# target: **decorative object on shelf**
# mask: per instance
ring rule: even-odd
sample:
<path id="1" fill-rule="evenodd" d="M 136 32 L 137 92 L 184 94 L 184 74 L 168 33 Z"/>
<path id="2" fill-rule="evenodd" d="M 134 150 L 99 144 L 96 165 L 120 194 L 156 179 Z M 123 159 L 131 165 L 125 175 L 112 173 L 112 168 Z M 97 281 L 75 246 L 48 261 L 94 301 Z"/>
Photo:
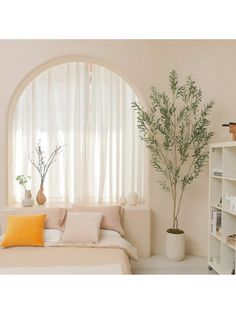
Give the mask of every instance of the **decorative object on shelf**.
<path id="1" fill-rule="evenodd" d="M 123 195 L 122 195 L 119 200 L 119 202 L 121 205 L 125 205 L 126 203 L 126 197 Z"/>
<path id="2" fill-rule="evenodd" d="M 222 207 L 222 197 L 221 197 L 218 204 L 217 205 L 218 207 Z"/>
<path id="3" fill-rule="evenodd" d="M 226 197 L 225 198 L 230 204 L 230 210 L 236 212 L 236 196 L 231 195 L 228 193 L 226 193 Z"/>
<path id="4" fill-rule="evenodd" d="M 228 236 L 227 236 L 226 240 L 227 244 L 231 245 L 235 247 L 236 241 L 236 234 L 232 234 Z"/>
<path id="5" fill-rule="evenodd" d="M 25 199 L 22 200 L 22 205 L 25 207 L 32 207 L 34 204 L 34 199 L 32 197 L 31 190 L 25 190 Z"/>
<path id="6" fill-rule="evenodd" d="M 127 197 L 127 205 L 135 206 L 137 204 L 138 200 L 138 194 L 135 192 L 133 191 L 129 193 Z"/>
<path id="7" fill-rule="evenodd" d="M 137 123 L 141 134 L 140 138 L 144 141 L 147 147 L 151 152 L 151 162 L 154 169 L 162 175 L 162 179 L 160 183 L 164 191 L 170 192 L 173 202 L 173 219 L 172 228 L 167 230 L 166 255 L 171 259 L 184 259 L 184 253 L 183 244 L 184 232 L 179 227 L 178 217 L 180 212 L 183 195 L 186 189 L 187 185 L 192 183 L 194 179 L 198 177 L 200 172 L 208 159 L 208 143 L 214 132 L 208 131 L 209 122 L 208 117 L 214 103 L 211 101 L 202 107 L 202 91 L 198 88 L 193 80 L 189 77 L 184 85 L 181 86 L 178 81 L 178 76 L 176 72 L 172 71 L 169 76 L 170 86 L 170 95 L 164 92 L 160 92 L 156 88 L 152 87 L 151 92 L 151 103 L 149 109 L 142 108 L 138 102 L 133 102 L 133 107 L 137 114 Z M 179 254 L 172 254 L 171 250 L 176 245 L 179 249 Z M 171 240 L 174 243 L 170 244 Z"/>
<path id="8" fill-rule="evenodd" d="M 222 177 L 222 169 L 215 169 L 214 168 L 213 173 L 214 176 L 218 176 Z"/>
<path id="9" fill-rule="evenodd" d="M 18 175 L 16 178 L 16 179 L 20 185 L 24 188 L 25 192 L 25 199 L 22 200 L 22 205 L 25 207 L 29 207 L 33 206 L 34 202 L 34 200 L 32 198 L 31 190 L 26 189 L 26 186 L 29 181 L 31 178 L 30 176 L 24 175 Z"/>
<path id="10" fill-rule="evenodd" d="M 33 151 L 32 153 L 29 157 L 29 159 L 34 167 L 35 167 L 40 175 L 41 180 L 40 181 L 40 188 L 37 194 L 36 199 L 38 205 L 44 205 L 46 201 L 46 196 L 45 196 L 43 191 L 44 189 L 43 185 L 45 180 L 46 175 L 52 163 L 56 161 L 56 156 L 60 153 L 62 152 L 62 145 L 57 146 L 49 156 L 47 159 L 44 155 L 44 152 L 42 148 L 41 142 L 40 140 L 37 146 L 34 151 L 36 152 L 36 157 L 35 159 Z"/>
<path id="11" fill-rule="evenodd" d="M 227 124 L 222 124 L 223 127 L 227 126 L 228 128 L 229 126 L 229 132 L 232 133 L 232 140 L 235 141 L 236 141 L 236 122 L 230 122 Z"/>

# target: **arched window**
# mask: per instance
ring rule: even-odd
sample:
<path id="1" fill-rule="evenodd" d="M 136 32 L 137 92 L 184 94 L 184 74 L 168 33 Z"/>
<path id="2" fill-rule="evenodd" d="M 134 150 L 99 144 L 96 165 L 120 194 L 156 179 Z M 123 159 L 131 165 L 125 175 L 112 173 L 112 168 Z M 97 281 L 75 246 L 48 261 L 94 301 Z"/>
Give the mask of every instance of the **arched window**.
<path id="1" fill-rule="evenodd" d="M 32 176 L 31 185 L 34 196 L 39 188 L 40 178 L 36 170 L 29 161 L 28 157 L 40 140 L 46 156 L 59 144 L 65 144 L 63 151 L 58 157 L 56 161 L 50 168 L 44 183 L 45 194 L 50 202 L 117 202 L 121 196 L 133 191 L 137 192 L 140 200 L 144 201 L 144 147 L 138 137 L 138 131 L 136 126 L 135 115 L 131 106 L 132 101 L 138 99 L 130 86 L 117 74 L 99 65 L 85 62 L 68 62 L 50 68 L 39 75 L 25 88 L 18 101 L 13 116 L 13 126 L 11 140 L 11 156 L 12 164 L 11 197 L 13 202 L 19 202 L 22 197 L 22 190 L 15 180 L 16 176 L 23 174 Z"/>

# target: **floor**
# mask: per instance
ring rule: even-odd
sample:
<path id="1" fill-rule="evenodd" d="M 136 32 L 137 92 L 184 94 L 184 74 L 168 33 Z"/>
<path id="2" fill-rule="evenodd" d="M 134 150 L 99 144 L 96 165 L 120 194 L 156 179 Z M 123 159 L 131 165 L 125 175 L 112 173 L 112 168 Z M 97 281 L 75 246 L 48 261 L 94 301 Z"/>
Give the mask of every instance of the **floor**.
<path id="1" fill-rule="evenodd" d="M 155 255 L 149 258 L 142 258 L 138 261 L 131 261 L 132 273 L 135 274 L 201 274 L 205 275 L 206 274 L 210 275 L 213 274 L 217 274 L 212 270 L 210 271 L 208 270 L 207 259 L 206 257 L 192 256 L 186 256 L 183 261 L 175 261 L 169 260 L 163 255 Z"/>

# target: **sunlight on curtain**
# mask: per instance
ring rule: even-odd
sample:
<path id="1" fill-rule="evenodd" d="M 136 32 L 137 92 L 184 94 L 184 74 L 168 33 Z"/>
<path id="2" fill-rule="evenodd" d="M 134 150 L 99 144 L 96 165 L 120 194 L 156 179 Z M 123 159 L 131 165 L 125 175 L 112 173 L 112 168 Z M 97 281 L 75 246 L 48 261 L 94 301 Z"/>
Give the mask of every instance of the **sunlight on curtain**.
<path id="1" fill-rule="evenodd" d="M 34 149 L 40 138 L 46 157 L 54 149 L 57 144 L 65 144 L 62 154 L 58 156 L 56 161 L 49 170 L 44 184 L 46 197 L 51 202 L 81 202 L 85 203 L 104 202 L 117 202 L 122 194 L 126 196 L 130 191 L 136 191 L 140 199 L 144 201 L 144 148 L 142 143 L 139 139 L 135 119 L 135 115 L 131 107 L 131 102 L 137 98 L 132 90 L 124 80 L 113 72 L 101 66 L 82 62 L 70 62 L 49 69 L 38 76 L 25 89 L 17 104 L 13 121 L 12 152 L 13 159 L 12 201 L 17 202 L 21 200 L 23 191 L 14 178 L 20 174 L 32 175 L 31 186 L 34 197 L 39 187 L 40 179 L 38 174 L 29 161 L 28 156 Z"/>

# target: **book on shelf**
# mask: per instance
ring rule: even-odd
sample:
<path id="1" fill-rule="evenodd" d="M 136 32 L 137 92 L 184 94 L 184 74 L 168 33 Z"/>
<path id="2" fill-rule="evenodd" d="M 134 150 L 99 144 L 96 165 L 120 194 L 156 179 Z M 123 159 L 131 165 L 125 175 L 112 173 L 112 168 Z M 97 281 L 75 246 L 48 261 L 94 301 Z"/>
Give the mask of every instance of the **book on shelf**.
<path id="1" fill-rule="evenodd" d="M 222 214 L 220 210 L 212 210 L 211 215 L 211 233 L 215 235 L 220 235 L 221 233 L 222 216 Z"/>

